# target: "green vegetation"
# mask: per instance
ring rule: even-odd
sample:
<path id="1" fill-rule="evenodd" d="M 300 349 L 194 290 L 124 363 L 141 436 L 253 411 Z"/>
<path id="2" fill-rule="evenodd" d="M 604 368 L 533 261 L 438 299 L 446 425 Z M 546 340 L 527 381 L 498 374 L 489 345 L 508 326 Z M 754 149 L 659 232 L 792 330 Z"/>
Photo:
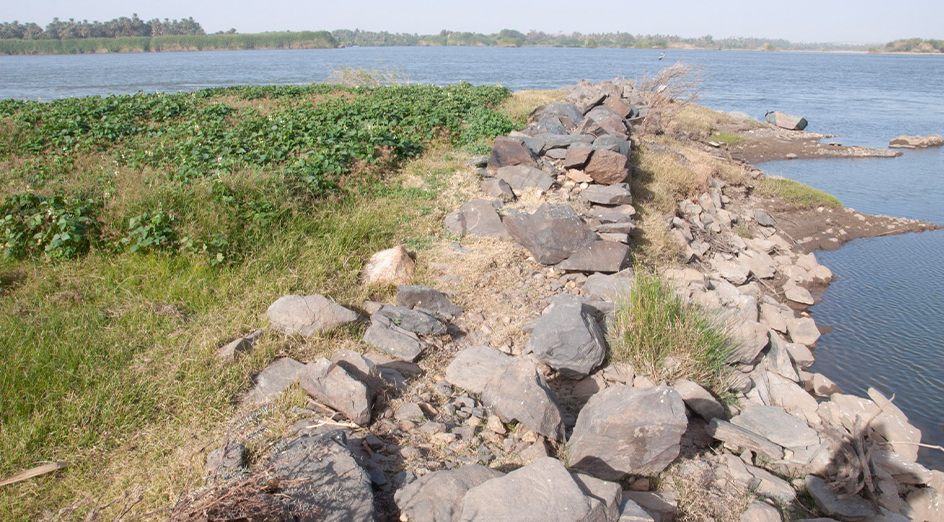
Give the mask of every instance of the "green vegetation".
<path id="1" fill-rule="evenodd" d="M 711 136 L 711 140 L 729 145 L 733 145 L 744 141 L 743 137 L 735 133 L 725 132 L 714 132 Z"/>
<path id="2" fill-rule="evenodd" d="M 613 329 L 608 332 L 612 359 L 630 362 L 636 370 L 648 376 L 656 382 L 687 378 L 720 395 L 726 394 L 727 362 L 735 344 L 720 325 L 701 308 L 684 304 L 672 285 L 656 273 L 637 267 L 634 285 L 628 294 L 618 302 Z"/>
<path id="3" fill-rule="evenodd" d="M 478 147 L 506 126 L 494 110 L 510 93 L 503 87 L 443 86 L 353 88 L 336 86 L 238 87 L 171 95 L 158 94 L 60 100 L 48 103 L 0 101 L 0 201 L 0 427 L 0 477 L 51 459 L 72 463 L 65 471 L 0 490 L 0 520 L 36 520 L 45 509 L 57 509 L 87 496 L 107 502 L 142 484 L 147 487 L 143 507 L 167 507 L 186 488 L 200 485 L 199 461 L 234 410 L 233 399 L 250 385 L 249 377 L 279 353 L 309 360 L 360 337 L 358 327 L 305 341 L 266 333 L 253 355 L 228 366 L 214 362 L 214 351 L 233 337 L 256 328 L 267 305 L 288 293 L 323 293 L 350 307 L 381 295 L 359 283 L 360 269 L 370 254 L 398 243 L 419 244 L 440 233 L 442 216 L 458 204 L 443 189 L 447 176 L 462 166 L 462 156 L 454 153 L 461 142 Z"/>
<path id="4" fill-rule="evenodd" d="M 17 20 L 10 23 L 0 22 L 0 39 L 51 40 L 61 40 L 95 38 L 138 37 L 153 37 L 171 35 L 202 35 L 206 33 L 199 24 L 191 18 L 170 20 L 166 18 L 162 21 L 156 18 L 146 22 L 133 13 L 132 18 L 122 17 L 102 23 L 97 21 L 89 22 L 85 20 L 77 22 L 73 19 L 64 22 L 55 17 L 44 29 L 35 23 L 20 24 Z"/>
<path id="5" fill-rule="evenodd" d="M 768 177 L 761 180 L 755 189 L 759 194 L 768 197 L 778 197 L 800 209 L 813 209 L 819 207 L 843 208 L 842 204 L 835 196 L 792 180 L 781 178 L 772 178 Z"/>
<path id="6" fill-rule="evenodd" d="M 927 53 L 944 53 L 944 40 L 912 38 L 908 39 L 896 40 L 885 44 L 885 52 L 904 52 Z"/>

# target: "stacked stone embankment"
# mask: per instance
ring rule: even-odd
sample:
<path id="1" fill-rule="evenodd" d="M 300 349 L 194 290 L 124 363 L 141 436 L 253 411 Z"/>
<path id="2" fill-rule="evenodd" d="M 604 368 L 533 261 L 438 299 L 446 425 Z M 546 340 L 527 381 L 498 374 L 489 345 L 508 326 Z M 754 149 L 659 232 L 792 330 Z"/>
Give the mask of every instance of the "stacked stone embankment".
<path id="1" fill-rule="evenodd" d="M 890 400 L 874 389 L 864 398 L 844 394 L 824 376 L 809 372 L 820 331 L 805 311 L 815 300 L 810 290 L 829 281 L 833 274 L 781 233 L 776 219 L 745 197 L 741 189 L 714 178 L 706 192 L 682 203 L 666 223 L 684 253 L 684 264 L 664 271 L 685 300 L 716 311 L 740 342 L 729 360 L 735 401 L 724 403 L 690 379 L 659 383 L 608 356 L 606 332 L 618 302 L 633 286 L 629 244 L 635 229 L 631 189 L 634 124 L 646 116 L 645 98 L 627 81 L 577 84 L 563 101 L 536 110 L 525 130 L 497 140 L 490 157 L 479 162 L 483 198 L 469 201 L 445 220 L 451 233 L 519 244 L 535 262 L 567 278 L 564 284 L 550 285 L 539 316 L 527 325 L 524 345 L 486 346 L 473 333 L 477 323 L 461 305 L 467 297 L 409 284 L 414 262 L 399 251 L 379 255 L 389 263 L 370 263 L 400 283 L 395 303 L 363 303 L 368 318 L 319 296 L 286 296 L 269 308 L 270 328 L 305 337 L 357 321 L 369 322 L 363 341 L 374 349 L 359 353 L 344 350 L 306 364 L 283 357 L 257 376 L 250 399 L 263 404 L 298 382 L 314 403 L 270 457 L 283 489 L 279 498 L 296 508 L 300 520 L 494 521 L 674 521 L 681 495 L 665 480 L 657 491 L 648 480 L 672 467 L 680 475 L 705 477 L 704 487 L 748 497 L 740 521 L 782 521 L 780 507 L 796 505 L 799 492 L 808 492 L 820 513 L 836 520 L 943 520 L 944 475 L 916 463 L 920 433 Z M 214 475 L 242 473 L 241 447 L 234 443 L 211 454 Z M 220 356 L 230 359 L 250 349 L 258 335 L 235 340 Z"/>

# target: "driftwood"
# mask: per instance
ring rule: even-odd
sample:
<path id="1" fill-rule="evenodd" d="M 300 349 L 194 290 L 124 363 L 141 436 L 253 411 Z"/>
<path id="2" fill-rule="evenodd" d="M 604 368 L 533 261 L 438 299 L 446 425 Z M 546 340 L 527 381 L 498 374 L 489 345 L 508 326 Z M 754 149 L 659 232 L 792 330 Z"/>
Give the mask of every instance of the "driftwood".
<path id="1" fill-rule="evenodd" d="M 784 456 L 783 448 L 779 445 L 774 443 L 762 436 L 728 422 L 715 418 L 708 424 L 707 429 L 708 433 L 714 438 L 755 452 L 764 455 L 773 460 L 782 460 Z"/>
<path id="2" fill-rule="evenodd" d="M 53 463 L 47 464 L 29 469 L 15 474 L 1 481 L 0 482 L 0 487 L 24 481 L 65 468 L 68 464 L 64 462 L 55 462 Z"/>

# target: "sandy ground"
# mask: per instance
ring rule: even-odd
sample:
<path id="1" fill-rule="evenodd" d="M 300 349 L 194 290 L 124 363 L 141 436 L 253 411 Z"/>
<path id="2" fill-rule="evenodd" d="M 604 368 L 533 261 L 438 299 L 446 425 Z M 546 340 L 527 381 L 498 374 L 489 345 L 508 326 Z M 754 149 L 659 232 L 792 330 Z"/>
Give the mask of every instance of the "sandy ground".
<path id="1" fill-rule="evenodd" d="M 743 140 L 733 144 L 722 144 L 719 148 L 732 159 L 754 164 L 766 161 L 793 159 L 836 158 L 888 158 L 900 156 L 901 152 L 892 150 L 853 146 L 845 146 L 835 142 L 823 143 L 822 140 L 837 137 L 833 135 L 782 129 L 768 124 L 754 125 L 740 123 L 722 126 L 719 131 L 739 135 Z"/>

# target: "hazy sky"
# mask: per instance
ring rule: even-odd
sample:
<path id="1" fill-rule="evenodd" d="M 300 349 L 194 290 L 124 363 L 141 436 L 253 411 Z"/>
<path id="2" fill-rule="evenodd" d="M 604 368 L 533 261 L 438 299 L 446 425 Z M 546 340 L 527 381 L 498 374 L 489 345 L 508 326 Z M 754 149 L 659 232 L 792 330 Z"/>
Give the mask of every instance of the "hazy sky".
<path id="1" fill-rule="evenodd" d="M 732 36 L 783 38 L 796 42 L 884 42 L 900 38 L 915 37 L 944 39 L 944 0 L 899 0 L 895 2 L 870 0 L 688 0 L 636 2 L 610 1 L 544 0 L 540 2 L 419 0 L 392 1 L 374 0 L 308 0 L 7 0 L 0 0 L 0 21 L 34 22 L 44 25 L 54 17 L 104 21 L 136 12 L 143 19 L 194 17 L 209 33 L 233 27 L 243 33 L 281 30 L 362 29 L 366 30 L 431 34 L 443 29 L 489 33 L 508 28 L 526 32 L 532 29 L 548 32 L 629 32 L 635 34 L 663 34 L 695 37 L 710 34 L 717 38 Z"/>

